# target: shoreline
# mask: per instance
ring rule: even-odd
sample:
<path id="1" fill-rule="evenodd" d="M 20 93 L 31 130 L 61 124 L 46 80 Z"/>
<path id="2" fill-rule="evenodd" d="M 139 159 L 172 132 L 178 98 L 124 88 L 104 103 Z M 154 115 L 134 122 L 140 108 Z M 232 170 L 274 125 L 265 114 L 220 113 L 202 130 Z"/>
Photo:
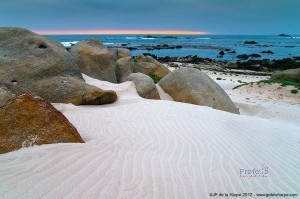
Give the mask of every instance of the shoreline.
<path id="1" fill-rule="evenodd" d="M 212 65 L 220 67 L 220 70 L 225 70 L 229 69 L 234 70 L 247 70 L 257 72 L 267 73 L 269 76 L 273 72 L 277 70 L 282 70 L 300 68 L 300 61 L 297 59 L 286 58 L 277 60 L 264 59 L 262 60 L 241 60 L 236 62 L 228 61 L 221 61 L 213 59 L 208 58 L 204 58 L 193 55 L 178 57 L 169 57 L 171 56 L 160 57 L 150 53 L 144 53 L 142 54 L 151 56 L 160 62 L 166 64 L 176 62 L 187 64 L 197 64 L 200 66 L 212 66 Z"/>

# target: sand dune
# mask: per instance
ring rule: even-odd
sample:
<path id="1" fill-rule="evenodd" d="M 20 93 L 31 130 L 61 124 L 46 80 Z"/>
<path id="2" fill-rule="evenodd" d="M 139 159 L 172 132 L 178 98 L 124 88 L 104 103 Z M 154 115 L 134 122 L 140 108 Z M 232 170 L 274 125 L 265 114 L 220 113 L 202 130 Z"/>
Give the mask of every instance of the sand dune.
<path id="1" fill-rule="evenodd" d="M 254 117 L 233 114 L 205 107 L 169 101 L 157 100 L 146 100 L 139 97 L 136 93 L 133 82 L 128 82 L 118 85 L 100 81 L 85 76 L 86 82 L 102 88 L 115 90 L 119 97 L 118 101 L 112 105 L 94 106 L 75 106 L 68 104 L 54 104 L 58 109 L 74 124 L 86 142 L 85 144 L 60 144 L 46 145 L 23 149 L 0 156 L 0 198 L 151 198 L 209 198 L 209 193 L 300 193 L 300 126 L 286 124 L 282 123 L 278 124 L 270 120 Z M 268 167 L 267 177 L 258 176 L 254 177 L 247 176 L 240 176 L 240 169 L 262 169 L 263 165 Z"/>

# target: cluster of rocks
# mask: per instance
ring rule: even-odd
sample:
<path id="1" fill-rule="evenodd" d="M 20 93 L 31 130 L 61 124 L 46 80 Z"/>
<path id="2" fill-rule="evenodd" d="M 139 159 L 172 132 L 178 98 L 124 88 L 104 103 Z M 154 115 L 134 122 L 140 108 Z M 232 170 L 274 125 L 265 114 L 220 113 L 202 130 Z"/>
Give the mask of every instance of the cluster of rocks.
<path id="1" fill-rule="evenodd" d="M 170 45 L 166 44 L 160 45 L 149 45 L 133 46 L 128 46 L 128 44 L 122 44 L 121 47 L 125 47 L 125 45 L 127 49 L 132 50 L 147 50 L 149 51 L 156 50 L 173 49 L 180 49 L 184 47 L 180 45 Z"/>
<path id="2" fill-rule="evenodd" d="M 39 35 L 27 30 L 19 28 L 0 28 L 0 81 L 9 84 L 14 85 L 26 92 L 30 92 L 35 96 L 39 96 L 51 102 L 62 103 L 72 103 L 76 105 L 85 104 L 103 104 L 115 102 L 117 98 L 116 92 L 111 91 L 105 91 L 85 83 L 81 74 L 81 70 L 76 63 L 74 58 L 64 47 L 61 43 Z"/>
<path id="3" fill-rule="evenodd" d="M 132 46 L 129 44 L 121 44 L 120 46 L 116 46 L 116 48 L 121 48 L 125 47 L 130 50 L 146 50 L 150 51 L 155 50 L 174 49 L 188 48 L 199 49 L 207 49 L 218 50 L 225 51 L 228 49 L 221 47 L 217 46 L 205 45 L 171 45 L 167 44 L 157 45 L 146 45 Z"/>
<path id="4" fill-rule="evenodd" d="M 241 62 L 237 62 L 237 68 L 240 69 L 257 71 L 268 72 L 272 72 L 278 70 L 283 70 L 300 68 L 300 62 L 297 61 L 297 60 L 289 58 L 283 58 L 285 59 L 277 60 L 271 60 L 267 59 L 259 60 L 249 60 Z"/>
<path id="5" fill-rule="evenodd" d="M 155 55 L 148 53 L 146 54 L 153 57 L 159 61 L 163 63 L 175 62 L 196 64 L 204 67 L 208 69 L 214 69 L 219 71 L 223 71 L 229 69 L 254 70 L 253 71 L 267 72 L 269 73 L 278 70 L 282 70 L 300 68 L 300 63 L 297 56 L 292 58 L 286 58 L 278 60 L 262 59 L 263 60 L 255 59 L 249 59 L 251 60 L 244 59 L 240 59 L 241 61 L 234 62 L 224 61 L 220 61 L 208 58 L 202 58 L 195 55 L 194 56 L 172 57 L 168 56 L 162 57 L 158 57 Z M 249 56 L 254 57 L 259 57 L 259 54 L 253 54 L 249 55 L 242 55 L 241 57 L 249 58 Z M 265 51 L 264 53 L 274 53 L 271 51 Z"/>
<path id="6" fill-rule="evenodd" d="M 159 85 L 176 101 L 207 106 L 234 113 L 239 112 L 222 88 L 205 74 L 196 69 L 180 69 L 172 72 L 164 65 L 151 56 L 141 54 L 134 58 L 131 55 L 130 50 L 123 48 L 114 48 L 110 49 L 97 40 L 88 40 L 79 42 L 67 51 L 62 44 L 48 38 L 20 28 L 0 28 L 0 134 L 1 138 L 0 145 L 0 153 L 4 153 L 35 144 L 43 144 L 67 142 L 73 142 L 84 143 L 76 129 L 62 114 L 53 107 L 50 103 L 72 103 L 76 105 L 98 105 L 112 103 L 117 100 L 117 95 L 114 91 L 106 90 L 87 84 L 82 77 L 82 72 L 97 79 L 114 83 L 121 83 L 127 81 L 134 81 L 138 93 L 141 97 L 149 99 L 161 99 L 153 79 L 148 76 L 150 74 L 160 78 Z M 187 60 L 198 58 L 186 57 Z"/>
<path id="7" fill-rule="evenodd" d="M 246 59 L 253 58 L 259 58 L 262 56 L 259 54 L 253 53 L 255 54 L 248 54 L 250 55 L 245 54 L 237 55 L 236 58 L 241 59 L 248 60 Z"/>

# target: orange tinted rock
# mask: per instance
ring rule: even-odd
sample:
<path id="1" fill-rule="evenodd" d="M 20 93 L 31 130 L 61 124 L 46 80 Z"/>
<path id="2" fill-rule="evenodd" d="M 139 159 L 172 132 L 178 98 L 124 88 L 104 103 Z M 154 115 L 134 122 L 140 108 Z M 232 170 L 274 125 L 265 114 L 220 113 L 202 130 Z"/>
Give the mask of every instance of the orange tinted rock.
<path id="1" fill-rule="evenodd" d="M 67 119 L 62 113 L 57 110 L 47 101 L 29 94 L 23 94 L 11 101 L 4 106 L 0 108 L 0 154 L 20 149 L 21 148 L 36 145 L 59 143 L 84 143 L 84 142 L 76 129 Z"/>

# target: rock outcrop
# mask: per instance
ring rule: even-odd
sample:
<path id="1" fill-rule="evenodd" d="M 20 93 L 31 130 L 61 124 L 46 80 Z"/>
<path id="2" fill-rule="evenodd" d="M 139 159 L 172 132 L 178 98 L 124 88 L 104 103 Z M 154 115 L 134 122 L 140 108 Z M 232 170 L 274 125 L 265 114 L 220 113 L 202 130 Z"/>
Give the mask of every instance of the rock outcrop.
<path id="1" fill-rule="evenodd" d="M 110 50 L 103 44 L 100 41 L 96 40 L 87 40 L 85 41 L 77 42 L 75 46 L 71 48 L 71 53 L 74 57 L 76 61 L 76 62 L 80 68 L 81 72 L 87 75 L 97 79 L 114 83 L 117 83 L 116 78 L 110 55 Z"/>
<path id="2" fill-rule="evenodd" d="M 112 63 L 115 64 L 117 61 L 118 60 L 122 58 L 129 57 L 131 56 L 131 53 L 129 49 L 123 48 L 111 48 L 110 51 L 110 55 Z"/>
<path id="3" fill-rule="evenodd" d="M 259 44 L 255 41 L 245 41 L 244 44 Z"/>
<path id="4" fill-rule="evenodd" d="M 118 48 L 118 52 L 117 50 L 118 54 L 117 55 L 118 59 L 119 59 L 131 56 L 131 53 L 129 49 L 123 48 Z"/>
<path id="5" fill-rule="evenodd" d="M 72 55 L 70 55 L 62 44 L 51 39 L 34 33 L 25 29 L 19 28 L 0 28 L 0 82 L 4 82 L 10 84 L 15 84 L 26 92 L 30 92 L 35 96 L 39 96 L 51 102 L 64 103 L 72 103 L 76 105 L 83 104 L 103 104 L 115 102 L 117 98 L 115 91 L 105 91 L 93 86 L 86 84 L 81 76 L 81 72 Z"/>
<path id="6" fill-rule="evenodd" d="M 19 94 L 14 91 L 10 90 L 9 86 L 1 84 L 0 87 L 0 102 L 7 101 L 1 104 L 0 109 L 0 154 L 10 152 L 24 147 L 28 147 L 33 145 L 37 145 L 59 143 L 82 143 L 84 142 L 74 126 L 68 121 L 66 117 L 52 106 L 50 102 L 44 100 L 38 97 L 34 97 L 29 94 Z"/>
<path id="7" fill-rule="evenodd" d="M 158 83 L 161 88 L 172 97 L 175 101 L 189 103 L 199 105 L 208 106 L 217 109 L 233 113 L 239 114 L 239 111 L 226 93 L 221 87 L 208 76 L 204 73 L 196 69 L 188 68 L 182 68 L 173 71 L 166 76 Z"/>
<path id="8" fill-rule="evenodd" d="M 129 75 L 127 79 L 129 81 L 133 81 L 135 84 L 138 94 L 142 97 L 148 99 L 160 99 L 160 97 L 157 89 L 155 84 L 151 78 L 149 76 L 142 73 L 133 73 Z"/>
<path id="9" fill-rule="evenodd" d="M 145 62 L 141 62 L 139 63 L 135 63 L 134 68 L 134 73 L 142 73 L 146 75 L 147 75 L 152 72 L 155 72 L 157 69 L 158 68 L 157 65 L 153 64 L 154 63 Z"/>
<path id="10" fill-rule="evenodd" d="M 291 69 L 282 71 L 278 71 L 272 74 L 271 79 L 276 80 L 282 80 L 296 82 L 300 83 L 300 68 L 296 69 Z"/>
<path id="11" fill-rule="evenodd" d="M 120 83 L 125 82 L 130 74 L 133 73 L 135 65 L 134 60 L 133 61 L 132 57 L 126 57 L 124 58 L 120 58 L 122 59 L 117 60 L 116 65 L 116 72 L 117 82 Z"/>
<path id="12" fill-rule="evenodd" d="M 143 54 L 139 54 L 139 55 L 135 57 L 135 62 L 139 63 L 146 62 L 146 58 Z"/>
<path id="13" fill-rule="evenodd" d="M 156 75 L 160 77 L 162 77 L 166 76 L 169 72 L 170 74 L 170 70 L 165 66 L 156 60 L 152 57 L 147 55 L 146 57 L 145 55 L 146 59 L 147 62 L 155 64 L 157 67 L 156 71 L 154 72 L 155 74 Z"/>

